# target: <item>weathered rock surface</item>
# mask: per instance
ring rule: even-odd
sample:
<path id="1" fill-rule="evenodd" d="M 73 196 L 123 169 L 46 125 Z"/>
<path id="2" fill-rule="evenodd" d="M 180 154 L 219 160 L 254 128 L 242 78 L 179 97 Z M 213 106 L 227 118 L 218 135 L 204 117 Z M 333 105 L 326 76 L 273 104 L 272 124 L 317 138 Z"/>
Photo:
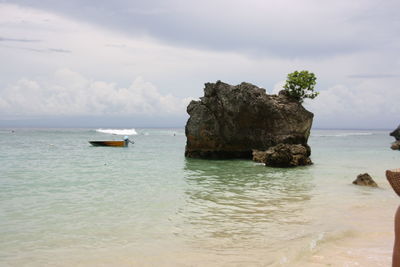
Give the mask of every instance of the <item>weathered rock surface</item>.
<path id="1" fill-rule="evenodd" d="M 309 157 L 311 152 L 309 145 L 291 144 L 279 144 L 275 146 L 268 149 L 265 153 L 264 159 L 264 163 L 268 166 L 275 167 L 292 167 L 299 166 L 310 165 L 313 163 Z"/>
<path id="2" fill-rule="evenodd" d="M 400 124 L 394 131 L 390 133 L 390 136 L 392 136 L 397 140 L 395 141 L 400 141 Z"/>
<path id="3" fill-rule="evenodd" d="M 252 152 L 253 160 L 254 161 L 260 163 L 265 163 L 266 151 L 262 151 L 254 149 Z"/>
<path id="4" fill-rule="evenodd" d="M 356 180 L 353 181 L 353 184 L 357 185 L 368 186 L 374 187 L 378 187 L 378 185 L 376 183 L 368 173 L 363 173 L 365 174 L 359 174 L 356 179 Z"/>
<path id="5" fill-rule="evenodd" d="M 187 106 L 187 111 L 190 116 L 185 129 L 187 140 L 185 156 L 200 158 L 251 158 L 253 149 L 264 151 L 271 147 L 281 143 L 288 144 L 298 144 L 307 145 L 313 118 L 313 114 L 305 109 L 299 102 L 282 93 L 278 95 L 268 95 L 265 90 L 249 83 L 244 83 L 234 86 L 218 81 L 218 82 L 205 84 L 204 95 L 199 101 L 193 101 Z"/>

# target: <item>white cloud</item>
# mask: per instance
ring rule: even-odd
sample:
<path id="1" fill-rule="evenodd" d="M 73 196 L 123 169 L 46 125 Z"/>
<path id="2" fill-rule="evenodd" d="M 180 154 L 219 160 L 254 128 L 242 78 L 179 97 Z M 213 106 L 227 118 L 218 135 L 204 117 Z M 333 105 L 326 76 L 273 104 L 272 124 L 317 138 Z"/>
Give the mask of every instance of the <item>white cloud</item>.
<path id="1" fill-rule="evenodd" d="M 394 82 L 380 79 L 368 79 L 352 86 L 338 85 L 332 87 L 326 90 L 321 91 L 319 96 L 312 100 L 305 100 L 305 107 L 315 113 L 315 124 L 321 127 L 329 127 L 333 128 L 338 127 L 358 127 L 371 128 L 388 127 L 388 125 L 398 125 L 398 114 L 400 114 L 400 107 L 397 100 L 400 99 L 400 91 L 395 88 Z"/>
<path id="2" fill-rule="evenodd" d="M 281 81 L 277 83 L 273 86 L 272 92 L 271 90 L 271 94 L 278 94 L 282 89 L 283 91 L 283 87 L 285 83 L 285 81 Z"/>
<path id="3" fill-rule="evenodd" d="M 5 114 L 4 116 L 13 116 L 49 115 L 53 116 L 62 115 L 158 115 L 170 114 L 173 115 L 184 114 L 187 105 L 192 98 L 186 98 L 180 99 L 170 94 L 162 95 L 155 86 L 139 77 L 134 80 L 129 87 L 119 87 L 115 84 L 102 81 L 95 81 L 88 79 L 80 74 L 67 69 L 61 69 L 56 72 L 51 82 L 41 82 L 36 80 L 22 79 L 10 86 L 0 92 L 0 114 Z"/>
<path id="4" fill-rule="evenodd" d="M 330 56 L 340 53 L 350 53 L 354 51 L 382 47 L 393 41 L 398 43 L 397 33 L 399 24 L 396 11 L 399 7 L 398 1 L 355 0 L 351 1 L 343 0 L 330 1 L 308 0 L 253 0 L 243 1 L 221 0 L 188 1 L 176 0 L 133 1 L 125 0 L 103 1 L 93 1 L 70 0 L 66 2 L 25 0 L 13 0 L 12 2 L 47 10 L 83 21 L 124 32 L 132 36 L 137 36 L 146 33 L 163 42 L 188 47 L 197 47 L 223 51 L 238 51 L 242 53 L 263 56 L 279 55 L 288 57 L 305 56 L 311 57 Z"/>
<path id="5" fill-rule="evenodd" d="M 142 114 L 146 113 L 185 114 L 184 99 L 190 96 L 201 96 L 204 83 L 219 80 L 232 84 L 238 84 L 244 81 L 263 87 L 269 92 L 276 93 L 281 89 L 287 73 L 297 70 L 309 70 L 317 75 L 317 88 L 322 94 L 306 106 L 315 112 L 315 127 L 356 127 L 361 125 L 382 123 L 381 115 L 388 118 L 386 125 L 398 124 L 398 109 L 394 101 L 397 97 L 400 69 L 398 53 L 398 37 L 386 41 L 384 46 L 376 48 L 355 47 L 356 51 L 318 56 L 304 57 L 300 54 L 292 57 L 282 57 L 277 53 L 259 57 L 250 50 L 235 49 L 235 44 L 225 34 L 218 34 L 218 29 L 229 35 L 243 39 L 247 38 L 243 31 L 262 36 L 277 45 L 298 44 L 297 35 L 287 34 L 300 28 L 313 32 L 320 37 L 321 29 L 312 27 L 322 20 L 331 25 L 330 19 L 324 19 L 325 13 L 319 13 L 318 4 L 301 5 L 302 13 L 319 15 L 307 17 L 303 22 L 312 28 L 294 27 L 290 20 L 281 25 L 277 19 L 280 13 L 268 8 L 270 16 L 266 16 L 261 6 L 266 7 L 262 1 L 253 0 L 256 15 L 255 20 L 251 9 L 242 14 L 239 8 L 222 14 L 216 8 L 210 13 L 203 13 L 204 5 L 194 10 L 192 4 L 179 5 L 185 10 L 189 9 L 196 15 L 194 21 L 199 20 L 211 40 L 233 46 L 220 50 L 210 50 L 210 46 L 193 45 L 189 43 L 165 42 L 164 38 L 157 39 L 140 31 L 133 34 L 121 28 L 117 30 L 91 20 L 77 19 L 68 12 L 50 12 L 51 8 L 42 10 L 14 4 L 0 4 L 0 57 L 4 64 L 0 64 L 0 117 L 44 114 L 50 115 L 109 114 Z M 350 32 L 359 27 L 361 31 L 370 28 L 371 21 L 365 18 L 355 18 L 356 24 L 345 18 L 352 18 L 354 14 L 368 14 L 357 9 L 359 5 L 350 3 L 351 8 L 347 10 L 348 0 L 330 4 L 335 6 L 333 16 L 346 25 L 351 25 Z M 276 8 L 290 17 L 291 13 L 286 14 L 285 2 L 276 2 Z M 201 36 L 202 32 L 187 28 L 192 36 Z M 153 26 L 163 30 L 166 25 L 155 22 Z M 352 40 L 361 35 L 351 34 L 350 43 L 355 44 Z M 244 15 L 242 20 L 231 20 L 237 15 Z M 318 44 L 322 50 L 327 49 L 323 44 L 325 39 Z M 210 23 L 217 31 L 207 31 Z M 373 39 L 369 34 L 362 34 L 363 38 Z M 331 32 L 322 27 L 324 35 Z M 340 41 L 335 32 L 331 37 Z M 383 79 L 362 78 L 379 76 Z M 340 17 L 341 11 L 346 12 L 346 16 Z M 332 12 L 328 7 L 321 10 Z M 225 0 L 218 3 L 224 6 Z M 178 26 L 191 26 L 186 23 Z M 249 28 L 259 32 L 252 33 Z"/>

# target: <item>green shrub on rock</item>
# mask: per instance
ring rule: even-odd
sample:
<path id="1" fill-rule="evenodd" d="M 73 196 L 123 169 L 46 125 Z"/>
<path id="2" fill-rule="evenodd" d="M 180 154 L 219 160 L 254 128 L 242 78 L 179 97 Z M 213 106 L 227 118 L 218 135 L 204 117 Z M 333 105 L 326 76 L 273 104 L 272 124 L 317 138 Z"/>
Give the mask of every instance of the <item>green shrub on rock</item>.
<path id="1" fill-rule="evenodd" d="M 287 92 L 288 95 L 296 99 L 301 103 L 306 98 L 314 99 L 319 93 L 318 92 L 314 92 L 314 88 L 316 84 L 316 79 L 315 74 L 307 71 L 295 71 L 295 72 L 288 74 L 286 82 L 284 88 Z"/>

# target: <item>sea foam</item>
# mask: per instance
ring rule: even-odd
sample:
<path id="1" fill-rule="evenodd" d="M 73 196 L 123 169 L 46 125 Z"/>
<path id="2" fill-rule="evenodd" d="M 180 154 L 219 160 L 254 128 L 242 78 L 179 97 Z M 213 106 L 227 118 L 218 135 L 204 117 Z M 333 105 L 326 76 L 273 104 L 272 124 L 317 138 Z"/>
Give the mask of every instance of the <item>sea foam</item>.
<path id="1" fill-rule="evenodd" d="M 96 129 L 97 132 L 105 133 L 109 134 L 120 135 L 137 135 L 137 133 L 135 129 L 133 128 L 131 129 Z"/>

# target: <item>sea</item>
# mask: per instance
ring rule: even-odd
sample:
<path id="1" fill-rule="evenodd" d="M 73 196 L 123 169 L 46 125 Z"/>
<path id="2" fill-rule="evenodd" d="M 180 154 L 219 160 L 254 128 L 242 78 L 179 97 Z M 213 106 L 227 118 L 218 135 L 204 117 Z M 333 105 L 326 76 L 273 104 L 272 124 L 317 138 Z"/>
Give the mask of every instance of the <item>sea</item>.
<path id="1" fill-rule="evenodd" d="M 394 139 L 389 136 L 389 130 L 326 130 L 312 129 L 309 141 L 314 165 L 295 168 L 273 168 L 248 160 L 212 160 L 190 159 L 184 157 L 186 138 L 183 128 L 163 129 L 13 129 L 0 128 L 0 266 L 390 266 L 394 236 L 393 218 L 400 201 L 385 178 L 385 170 L 400 167 L 400 151 L 392 151 L 389 146 Z M 91 140 L 121 140 L 125 134 L 135 143 L 125 147 L 93 147 L 87 142 Z M 375 188 L 352 185 L 356 175 L 368 172 L 380 187 Z"/>

